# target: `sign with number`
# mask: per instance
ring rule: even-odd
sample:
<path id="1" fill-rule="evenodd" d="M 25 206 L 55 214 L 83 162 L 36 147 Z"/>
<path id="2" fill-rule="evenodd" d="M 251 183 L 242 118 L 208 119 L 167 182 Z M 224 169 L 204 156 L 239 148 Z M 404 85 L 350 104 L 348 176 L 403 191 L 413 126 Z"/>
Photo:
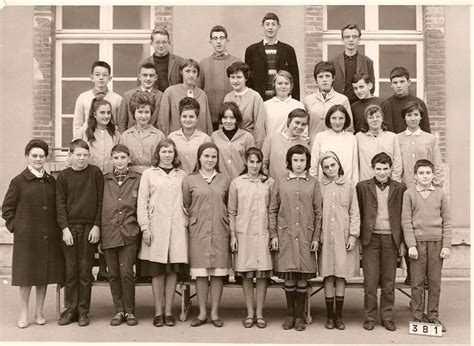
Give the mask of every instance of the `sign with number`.
<path id="1" fill-rule="evenodd" d="M 442 335 L 442 326 L 438 324 L 419 322 L 410 321 L 409 326 L 409 334 L 420 335 L 441 337 Z"/>

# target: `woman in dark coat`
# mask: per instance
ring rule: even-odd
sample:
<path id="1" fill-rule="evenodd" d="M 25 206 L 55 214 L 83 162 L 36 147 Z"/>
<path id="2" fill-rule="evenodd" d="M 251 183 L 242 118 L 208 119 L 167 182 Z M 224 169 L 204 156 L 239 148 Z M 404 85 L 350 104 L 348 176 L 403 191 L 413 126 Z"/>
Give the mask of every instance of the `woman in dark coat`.
<path id="1" fill-rule="evenodd" d="M 36 287 L 36 299 L 35 324 L 42 325 L 46 323 L 43 310 L 47 284 L 64 282 L 64 262 L 61 247 L 61 233 L 56 221 L 55 192 L 55 179 L 44 170 L 44 163 L 48 153 L 48 146 L 43 140 L 33 139 L 27 145 L 25 149 L 25 156 L 29 166 L 11 181 L 2 206 L 2 216 L 5 220 L 7 229 L 14 234 L 12 266 L 12 286 L 20 286 L 20 316 L 17 327 L 24 328 L 28 327 L 28 305 L 32 285 Z"/>

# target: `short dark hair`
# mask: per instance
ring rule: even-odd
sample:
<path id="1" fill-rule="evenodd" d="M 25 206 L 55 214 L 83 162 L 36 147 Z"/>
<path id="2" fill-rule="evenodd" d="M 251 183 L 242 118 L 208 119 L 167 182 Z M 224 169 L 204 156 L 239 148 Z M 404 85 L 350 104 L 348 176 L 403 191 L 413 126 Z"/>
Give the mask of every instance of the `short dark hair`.
<path id="1" fill-rule="evenodd" d="M 81 148 L 86 150 L 90 152 L 90 148 L 86 141 L 85 141 L 81 139 L 76 139 L 72 141 L 71 141 L 70 145 L 69 150 L 73 154 L 76 148 Z"/>
<path id="2" fill-rule="evenodd" d="M 270 12 L 266 14 L 265 15 L 262 19 L 262 26 L 266 20 L 272 20 L 276 21 L 279 26 L 280 24 L 279 17 L 274 13 Z"/>
<path id="3" fill-rule="evenodd" d="M 335 74 L 335 69 L 334 64 L 330 61 L 321 61 L 315 65 L 314 72 L 314 77 L 316 81 L 317 79 L 317 75 L 322 72 L 330 72 L 334 78 Z"/>
<path id="4" fill-rule="evenodd" d="M 433 173 L 434 171 L 434 164 L 430 161 L 426 159 L 419 159 L 421 160 L 417 160 L 414 166 L 414 171 L 415 175 L 417 173 L 419 168 L 422 167 L 430 167 Z"/>
<path id="5" fill-rule="evenodd" d="M 156 74 L 157 72 L 158 74 L 156 66 L 155 67 L 154 63 L 150 62 L 145 62 L 141 64 L 140 65 L 138 70 L 140 74 L 142 68 L 143 69 L 151 69 L 155 70 Z"/>
<path id="6" fill-rule="evenodd" d="M 49 149 L 48 144 L 44 141 L 40 139 L 31 139 L 27 144 L 24 151 L 25 152 L 25 156 L 28 156 L 30 152 L 33 148 L 38 148 L 43 150 L 44 152 L 45 157 L 47 157 L 49 153 Z"/>
<path id="7" fill-rule="evenodd" d="M 191 97 L 183 97 L 179 102 L 179 106 L 178 108 L 180 116 L 182 112 L 186 110 L 194 110 L 196 114 L 196 117 L 199 117 L 200 109 L 200 105 L 197 100 Z"/>
<path id="8" fill-rule="evenodd" d="M 172 139 L 168 138 L 163 138 L 158 144 L 155 150 L 151 160 L 151 165 L 155 167 L 158 167 L 160 162 L 159 152 L 161 148 L 171 146 L 173 147 L 174 152 L 173 163 L 172 161 L 173 168 L 178 168 L 181 164 L 181 163 L 178 156 L 179 156 L 175 142 Z"/>
<path id="9" fill-rule="evenodd" d="M 91 70 L 91 74 L 95 73 L 94 72 L 95 67 L 102 67 L 107 69 L 109 73 L 110 76 L 111 72 L 111 68 L 109 64 L 107 62 L 98 60 L 99 61 L 94 61 L 92 64 Z"/>
<path id="10" fill-rule="evenodd" d="M 411 79 L 410 78 L 408 69 L 404 67 L 396 67 L 392 69 L 390 73 L 390 80 L 391 82 L 393 78 L 400 77 L 406 77 L 407 80 Z"/>
<path id="11" fill-rule="evenodd" d="M 355 74 L 354 74 L 352 79 L 351 82 L 355 84 L 356 83 L 360 81 L 360 80 L 364 80 L 364 82 L 368 84 L 368 83 L 372 83 L 372 82 L 368 73 L 357 73 Z"/>
<path id="12" fill-rule="evenodd" d="M 375 166 L 377 163 L 384 164 L 388 164 L 391 168 L 392 166 L 392 160 L 390 156 L 385 152 L 381 152 L 377 154 L 371 159 L 371 164 L 372 168 L 375 168 Z"/>
<path id="13" fill-rule="evenodd" d="M 117 144 L 113 146 L 111 150 L 111 156 L 115 153 L 120 153 L 120 152 L 124 153 L 128 156 L 132 155 L 131 154 L 129 149 L 126 145 L 122 144 Z"/>
<path id="14" fill-rule="evenodd" d="M 229 110 L 233 113 L 233 115 L 236 120 L 236 127 L 239 127 L 242 122 L 242 115 L 240 110 L 238 106 L 235 102 L 231 101 L 229 102 L 224 102 L 221 107 L 219 111 L 218 117 L 219 123 L 221 123 L 223 118 L 226 111 Z"/>
<path id="15" fill-rule="evenodd" d="M 191 66 L 197 69 L 198 75 L 199 77 L 200 71 L 200 66 L 198 62 L 190 58 L 186 58 L 188 59 L 184 59 L 179 65 L 179 71 L 181 76 L 182 76 L 182 72 L 185 67 L 190 66 Z"/>
<path id="16" fill-rule="evenodd" d="M 194 172 L 198 172 L 201 168 L 201 165 L 200 158 L 204 150 L 211 148 L 216 150 L 217 152 L 217 160 L 215 168 L 216 172 L 220 172 L 219 165 L 219 150 L 215 143 L 209 142 L 203 142 L 199 147 L 197 151 L 197 162 L 195 167 Z"/>
<path id="17" fill-rule="evenodd" d="M 368 127 L 367 117 L 377 112 L 381 113 L 382 119 L 382 123 L 381 127 L 383 131 L 387 131 L 387 127 L 384 122 L 385 118 L 385 116 L 382 109 L 379 105 L 375 104 L 370 104 L 364 109 L 363 125 L 361 129 L 361 132 L 365 132 L 369 131 L 369 125 Z"/>
<path id="18" fill-rule="evenodd" d="M 159 27 L 154 29 L 151 34 L 150 40 L 153 41 L 156 34 L 159 34 L 167 36 L 169 42 L 170 40 L 170 35 L 168 31 L 164 28 L 163 27 Z"/>
<path id="19" fill-rule="evenodd" d="M 131 97 L 129 103 L 130 110 L 132 113 L 134 120 L 135 118 L 135 114 L 136 110 L 142 107 L 147 105 L 150 106 L 150 110 L 153 115 L 155 108 L 155 101 L 154 96 L 147 92 L 144 92 L 140 90 L 141 91 L 136 91 Z"/>
<path id="20" fill-rule="evenodd" d="M 327 112 L 325 118 L 325 126 L 329 129 L 331 128 L 330 119 L 331 115 L 338 111 L 343 113 L 345 117 L 345 121 L 344 123 L 343 130 L 346 130 L 351 124 L 351 118 L 347 110 L 344 106 L 340 104 L 336 104 L 336 105 L 331 106 Z"/>
<path id="21" fill-rule="evenodd" d="M 424 117 L 424 110 L 420 103 L 419 103 L 416 101 L 408 101 L 404 107 L 402 108 L 401 113 L 402 118 L 405 119 L 407 113 L 411 113 L 412 111 L 417 110 L 420 112 L 421 117 Z"/>
<path id="22" fill-rule="evenodd" d="M 246 80 L 248 80 L 250 75 L 250 70 L 249 66 L 245 63 L 241 62 L 235 62 L 232 64 L 226 69 L 227 77 L 230 77 L 231 74 L 234 74 L 240 71 L 242 72 Z"/>
<path id="23" fill-rule="evenodd" d="M 289 148 L 286 154 L 286 168 L 290 170 L 291 171 L 293 171 L 292 166 L 292 156 L 295 154 L 304 154 L 306 157 L 306 165 L 305 169 L 307 170 L 310 168 L 311 164 L 311 156 L 310 152 L 308 148 L 300 144 L 298 144 Z"/>
<path id="24" fill-rule="evenodd" d="M 357 30 L 359 34 L 359 39 L 361 36 L 361 30 L 357 23 L 347 23 L 341 30 L 341 35 L 342 39 L 344 35 L 344 30 L 349 29 L 353 29 Z"/>
<path id="25" fill-rule="evenodd" d="M 307 111 L 303 109 L 299 108 L 297 108 L 293 110 L 288 114 L 287 123 L 287 128 L 291 122 L 294 118 L 307 118 L 308 120 L 308 124 L 309 126 L 310 118 L 310 117 Z"/>
<path id="26" fill-rule="evenodd" d="M 221 25 L 216 25 L 210 30 L 210 34 L 209 35 L 211 40 L 212 38 L 212 34 L 215 32 L 222 32 L 224 33 L 226 38 L 228 37 L 228 34 L 226 28 Z"/>

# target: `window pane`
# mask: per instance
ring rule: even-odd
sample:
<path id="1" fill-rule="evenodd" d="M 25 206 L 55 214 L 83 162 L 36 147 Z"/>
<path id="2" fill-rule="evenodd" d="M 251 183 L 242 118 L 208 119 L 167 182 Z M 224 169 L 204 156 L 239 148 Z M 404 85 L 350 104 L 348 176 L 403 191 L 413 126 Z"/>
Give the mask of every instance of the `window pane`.
<path id="1" fill-rule="evenodd" d="M 342 6 L 334 5 L 332 6 L 327 6 L 327 24 L 328 30 L 339 30 L 343 27 L 350 22 L 358 24 L 361 30 L 365 29 L 365 6 Z"/>
<path id="2" fill-rule="evenodd" d="M 148 44 L 113 44 L 113 76 L 118 77 L 133 77 L 137 76 L 138 72 L 138 64 L 142 59 L 148 55 Z"/>
<path id="3" fill-rule="evenodd" d="M 99 6 L 62 6 L 62 29 L 99 29 L 99 18 L 100 10 Z"/>
<path id="4" fill-rule="evenodd" d="M 119 94 L 120 95 L 122 95 L 127 91 L 138 86 L 138 82 L 135 80 L 133 81 L 114 81 L 113 84 L 113 91 Z"/>
<path id="5" fill-rule="evenodd" d="M 90 75 L 91 63 L 99 59 L 99 44 L 63 44 L 62 47 L 63 52 L 62 57 L 62 77 L 86 77 Z"/>
<path id="6" fill-rule="evenodd" d="M 390 6 L 378 6 L 379 16 L 379 30 L 416 30 L 416 6 Z"/>
<path id="7" fill-rule="evenodd" d="M 393 92 L 390 86 L 390 83 L 388 82 L 380 82 L 379 85 L 378 89 L 379 93 L 379 97 L 386 98 L 391 97 L 393 94 Z M 410 86 L 410 93 L 416 96 L 416 82 L 412 82 Z"/>
<path id="8" fill-rule="evenodd" d="M 408 69 L 411 78 L 416 78 L 417 74 L 416 65 L 416 45 L 380 45 L 379 50 L 379 54 L 380 70 L 379 72 L 380 78 L 389 78 L 390 71 L 395 67 L 400 66 L 406 67 Z"/>
<path id="9" fill-rule="evenodd" d="M 150 6 L 113 6 L 113 29 L 151 29 L 150 18 Z"/>
<path id="10" fill-rule="evenodd" d="M 75 102 L 80 93 L 92 89 L 93 85 L 91 81 L 62 81 L 62 107 L 61 114 L 73 114 L 74 110 Z"/>
<path id="11" fill-rule="evenodd" d="M 61 146 L 64 147 L 69 147 L 71 140 L 72 142 L 73 132 L 73 127 L 72 122 L 73 124 L 73 118 L 62 118 L 62 142 Z"/>
<path id="12" fill-rule="evenodd" d="M 332 60 L 344 52 L 344 45 L 328 45 L 328 61 Z M 358 52 L 365 55 L 365 47 L 364 45 L 360 45 L 358 48 Z"/>

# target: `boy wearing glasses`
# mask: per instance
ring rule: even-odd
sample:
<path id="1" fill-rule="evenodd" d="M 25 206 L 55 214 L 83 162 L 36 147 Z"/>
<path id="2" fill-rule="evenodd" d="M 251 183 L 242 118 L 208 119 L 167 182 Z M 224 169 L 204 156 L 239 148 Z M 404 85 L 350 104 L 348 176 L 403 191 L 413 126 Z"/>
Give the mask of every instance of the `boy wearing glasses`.
<path id="1" fill-rule="evenodd" d="M 181 57 L 173 54 L 169 52 L 170 45 L 171 43 L 169 34 L 167 30 L 163 28 L 157 28 L 152 31 L 150 44 L 154 50 L 154 54 L 146 58 L 139 63 L 139 67 L 145 63 L 152 63 L 155 65 L 158 76 L 158 78 L 155 83 L 155 88 L 163 92 L 167 87 L 173 85 L 181 83 L 181 78 L 179 70 L 179 65 L 184 59 Z"/>
<path id="2" fill-rule="evenodd" d="M 341 31 L 343 43 L 345 48 L 343 53 L 339 55 L 332 61 L 336 71 L 333 86 L 334 90 L 347 96 L 351 104 L 358 100 L 358 97 L 355 95 L 352 84 L 352 79 L 355 73 L 368 73 L 372 84 L 371 93 L 373 94 L 375 90 L 375 81 L 373 63 L 371 59 L 359 52 L 357 49 L 360 42 L 361 30 L 357 24 L 353 23 L 349 23 L 342 28 Z"/>
<path id="3" fill-rule="evenodd" d="M 213 54 L 200 62 L 201 72 L 196 82 L 196 86 L 204 90 L 208 98 L 213 130 L 217 130 L 219 126 L 219 110 L 224 100 L 225 95 L 233 90 L 226 73 L 227 68 L 235 62 L 240 62 L 240 59 L 229 54 L 226 49 L 229 41 L 227 31 L 222 25 L 215 25 L 210 32 L 210 43 L 213 49 Z"/>

